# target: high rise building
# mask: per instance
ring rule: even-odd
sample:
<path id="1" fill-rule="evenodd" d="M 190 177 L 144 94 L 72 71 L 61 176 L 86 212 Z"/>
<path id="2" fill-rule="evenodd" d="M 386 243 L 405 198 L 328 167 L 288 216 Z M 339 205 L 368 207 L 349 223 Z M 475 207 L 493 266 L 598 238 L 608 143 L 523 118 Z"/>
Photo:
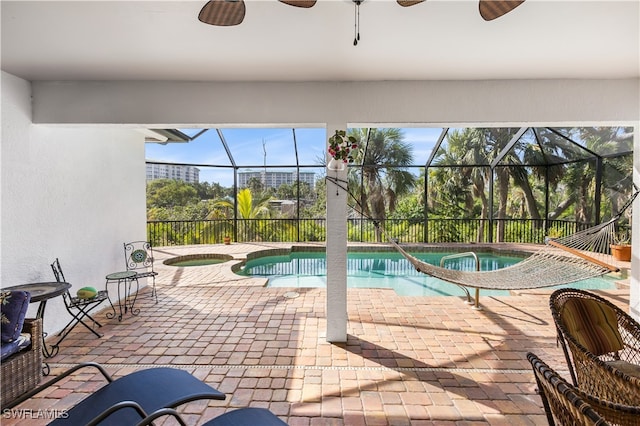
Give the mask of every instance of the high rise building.
<path id="1" fill-rule="evenodd" d="M 266 170 L 256 171 L 249 170 L 238 172 L 238 181 L 239 187 L 247 187 L 250 179 L 255 178 L 261 182 L 265 188 L 277 188 L 283 184 L 293 184 L 298 180 L 309 184 L 312 190 L 314 189 L 315 179 L 315 172 L 310 172 L 284 171 L 264 171 Z"/>
<path id="2" fill-rule="evenodd" d="M 159 179 L 173 179 L 183 181 L 189 183 L 199 183 L 199 170 L 197 167 L 184 165 L 162 164 L 156 163 L 146 163 L 146 179 L 147 181 Z"/>

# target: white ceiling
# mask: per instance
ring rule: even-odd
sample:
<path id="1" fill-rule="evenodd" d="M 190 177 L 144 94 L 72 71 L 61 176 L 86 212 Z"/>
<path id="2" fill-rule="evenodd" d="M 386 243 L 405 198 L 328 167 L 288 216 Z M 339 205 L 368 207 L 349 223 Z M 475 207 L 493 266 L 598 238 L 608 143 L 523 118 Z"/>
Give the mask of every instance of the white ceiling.
<path id="1" fill-rule="evenodd" d="M 321 0 L 310 10 L 285 5 L 274 0 L 246 1 L 247 14 L 243 23 L 235 27 L 215 27 L 198 22 L 197 14 L 206 1 L 3 1 L 1 5 L 1 64 L 3 70 L 28 80 L 179 80 L 202 81 L 313 81 L 485 79 L 606 78 L 640 78 L 639 39 L 640 6 L 638 0 L 612 1 L 572 1 L 528 0 L 509 14 L 490 22 L 483 21 L 478 12 L 478 1 L 431 0 L 405 9 L 392 0 L 365 0 L 360 9 L 361 42 L 354 47 L 354 7 L 349 0 Z"/>

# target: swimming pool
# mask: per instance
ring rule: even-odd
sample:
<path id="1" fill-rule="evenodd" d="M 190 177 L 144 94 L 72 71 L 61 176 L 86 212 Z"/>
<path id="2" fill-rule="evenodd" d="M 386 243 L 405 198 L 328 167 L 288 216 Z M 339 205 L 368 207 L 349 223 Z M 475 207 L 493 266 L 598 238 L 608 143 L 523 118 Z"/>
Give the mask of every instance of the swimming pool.
<path id="1" fill-rule="evenodd" d="M 464 291 L 458 286 L 418 272 L 403 256 L 396 252 L 349 252 L 347 260 L 347 284 L 349 288 L 391 288 L 400 296 L 465 296 Z M 326 287 L 326 256 L 324 252 L 307 252 L 301 251 L 284 255 L 266 256 L 248 260 L 238 274 L 248 276 L 268 278 L 268 287 L 288 287 L 297 288 Z M 480 269 L 484 271 L 502 268 L 521 261 L 524 257 L 498 255 L 490 253 L 477 253 L 480 263 Z M 604 276 L 562 286 L 586 289 L 606 289 L 615 288 L 615 278 Z M 468 270 L 475 270 L 475 262 L 471 257 L 451 259 L 445 266 L 453 269 Z M 442 257 L 454 253 L 448 252 L 411 253 L 423 261 L 438 265 Z M 511 294 L 505 290 L 483 290 L 482 295 L 504 296 Z"/>

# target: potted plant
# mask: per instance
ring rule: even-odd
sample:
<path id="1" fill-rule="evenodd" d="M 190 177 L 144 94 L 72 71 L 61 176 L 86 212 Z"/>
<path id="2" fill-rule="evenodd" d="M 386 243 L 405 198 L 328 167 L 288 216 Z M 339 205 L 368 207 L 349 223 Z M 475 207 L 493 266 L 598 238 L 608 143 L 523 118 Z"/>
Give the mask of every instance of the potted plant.
<path id="1" fill-rule="evenodd" d="M 610 244 L 611 254 L 615 260 L 623 261 L 627 261 L 627 262 L 631 260 L 631 254 L 630 233 L 627 231 L 619 231 L 614 234 L 613 242 L 614 243 Z"/>
<path id="2" fill-rule="evenodd" d="M 552 227 L 548 229 L 548 232 L 544 239 L 545 244 L 548 244 L 549 242 L 550 241 L 563 236 L 564 233 L 559 229 L 556 227 Z"/>
<path id="3" fill-rule="evenodd" d="M 231 239 L 229 235 L 225 235 L 223 239 L 223 243 L 226 245 L 230 245 L 231 243 Z"/>
<path id="4" fill-rule="evenodd" d="M 328 170 L 344 170 L 347 164 L 353 162 L 353 151 L 358 148 L 356 137 L 346 135 L 346 131 L 342 130 L 336 130 L 334 135 L 328 139 L 329 145 L 328 152 L 331 157 L 331 159 L 327 166 Z"/>

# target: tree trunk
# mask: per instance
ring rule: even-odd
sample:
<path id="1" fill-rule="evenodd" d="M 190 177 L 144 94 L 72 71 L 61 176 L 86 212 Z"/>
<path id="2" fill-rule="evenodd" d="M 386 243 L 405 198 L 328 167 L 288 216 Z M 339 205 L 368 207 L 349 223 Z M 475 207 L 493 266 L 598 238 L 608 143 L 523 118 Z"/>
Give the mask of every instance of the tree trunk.
<path id="1" fill-rule="evenodd" d="M 506 217 L 509 183 L 509 174 L 507 168 L 501 168 L 496 174 L 497 176 L 499 204 L 497 213 L 498 224 L 497 231 L 496 242 L 503 242 L 505 235 L 505 224 L 504 220 Z"/>

